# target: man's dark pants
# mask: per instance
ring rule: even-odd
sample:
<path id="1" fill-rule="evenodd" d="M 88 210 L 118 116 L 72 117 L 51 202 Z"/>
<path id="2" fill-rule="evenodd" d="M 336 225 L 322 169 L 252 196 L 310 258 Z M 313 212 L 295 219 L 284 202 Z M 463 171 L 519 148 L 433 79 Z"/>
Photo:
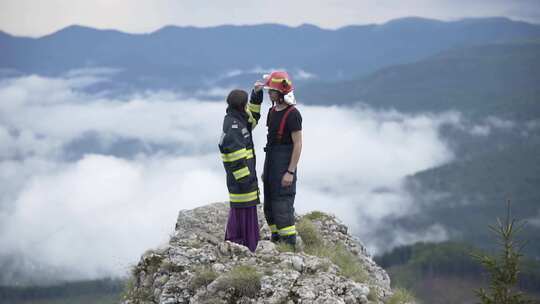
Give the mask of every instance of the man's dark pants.
<path id="1" fill-rule="evenodd" d="M 296 191 L 296 187 L 297 173 L 295 172 L 292 185 L 288 187 L 283 187 L 281 183 L 283 176 L 287 172 L 293 149 L 293 145 L 275 145 L 265 147 L 266 156 L 264 167 L 263 181 L 264 185 L 264 212 L 266 220 L 272 231 L 272 241 L 276 241 L 281 240 L 290 244 L 294 245 L 296 241 L 296 236 L 294 210 L 294 202 Z"/>

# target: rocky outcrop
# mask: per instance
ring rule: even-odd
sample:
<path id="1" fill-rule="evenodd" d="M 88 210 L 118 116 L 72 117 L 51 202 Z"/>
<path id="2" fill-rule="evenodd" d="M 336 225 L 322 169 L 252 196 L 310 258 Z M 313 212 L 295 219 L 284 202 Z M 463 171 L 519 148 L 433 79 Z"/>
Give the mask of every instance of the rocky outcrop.
<path id="1" fill-rule="evenodd" d="M 254 254 L 245 247 L 222 239 L 229 209 L 228 204 L 216 203 L 191 210 L 184 210 L 179 213 L 175 231 L 166 247 L 147 251 L 133 270 L 132 277 L 126 291 L 124 304 L 147 303 L 171 304 L 176 303 L 363 303 L 386 303 L 392 293 L 388 274 L 373 261 L 362 244 L 348 233 L 346 226 L 333 216 L 318 211 L 297 218 L 297 229 L 300 235 L 299 245 L 295 253 L 284 244 L 275 244 L 268 241 L 270 233 L 259 207 L 259 218 L 261 230 L 261 240 Z"/>

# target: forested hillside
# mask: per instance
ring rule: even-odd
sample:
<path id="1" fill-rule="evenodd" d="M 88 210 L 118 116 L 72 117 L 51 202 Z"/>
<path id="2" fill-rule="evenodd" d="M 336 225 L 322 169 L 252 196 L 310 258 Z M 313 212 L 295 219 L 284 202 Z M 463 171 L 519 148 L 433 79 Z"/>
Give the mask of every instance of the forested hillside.
<path id="1" fill-rule="evenodd" d="M 413 245 L 398 247 L 383 255 L 376 257 L 376 261 L 389 272 L 394 286 L 401 286 L 411 289 L 425 303 L 435 304 L 468 303 L 477 303 L 472 289 L 486 286 L 488 281 L 485 271 L 476 260 L 471 257 L 471 253 L 479 253 L 480 249 L 465 243 L 453 242 L 445 242 L 441 243 L 417 243 Z M 521 266 L 521 272 L 518 287 L 532 298 L 540 300 L 540 262 L 525 258 Z"/>
<path id="2" fill-rule="evenodd" d="M 489 115 L 520 120 L 540 118 L 540 58 L 540 41 L 500 44 L 492 44 L 463 48 L 447 51 L 417 62 L 384 68 L 368 76 L 340 83 L 306 85 L 299 93 L 300 99 L 307 103 L 324 104 L 349 104 L 355 102 L 361 102 L 377 108 L 392 108 L 406 112 L 434 112 L 455 110 L 476 118 L 481 118 Z"/>
<path id="3" fill-rule="evenodd" d="M 490 238 L 490 233 L 486 226 L 495 223 L 495 219 L 505 214 L 505 199 L 511 199 L 513 215 L 520 219 L 529 221 L 521 235 L 530 241 L 525 250 L 532 257 L 540 257 L 540 230 L 538 208 L 540 204 L 540 178 L 538 174 L 540 170 L 540 145 L 536 143 L 510 146 L 500 151 L 494 151 L 482 154 L 469 160 L 458 161 L 436 168 L 417 173 L 409 178 L 408 185 L 418 203 L 422 205 L 422 213 L 410 218 L 403 219 L 400 224 L 416 229 L 435 222 L 440 223 L 449 230 L 451 239 L 466 241 L 475 246 L 490 249 L 496 244 Z"/>

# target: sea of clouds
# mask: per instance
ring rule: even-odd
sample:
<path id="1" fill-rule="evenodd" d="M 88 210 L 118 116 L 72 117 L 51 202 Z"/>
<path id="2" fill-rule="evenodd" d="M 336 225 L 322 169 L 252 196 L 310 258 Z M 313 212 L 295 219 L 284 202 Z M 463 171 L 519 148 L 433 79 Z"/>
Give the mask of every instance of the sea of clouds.
<path id="1" fill-rule="evenodd" d="M 84 279 L 125 275 L 144 251 L 167 241 L 173 230 L 178 211 L 228 199 L 225 178 L 217 147 L 226 102 L 206 101 L 167 91 L 148 92 L 112 97 L 104 92 L 92 92 L 87 88 L 107 80 L 108 70 L 71 71 L 63 77 L 49 78 L 33 75 L 2 79 L 0 83 L 0 259 L 16 258 L 20 272 L 54 268 L 59 279 Z M 389 217 L 398 217 L 420 212 L 402 184 L 407 175 L 451 161 L 455 156 L 439 133 L 442 125 L 460 125 L 460 114 L 454 113 L 408 115 L 393 111 L 377 111 L 361 106 L 307 106 L 300 103 L 299 109 L 303 116 L 304 146 L 299 167 L 298 190 L 295 206 L 298 213 L 316 210 L 334 213 L 364 242 L 373 254 L 395 246 L 422 240 L 442 241 L 448 237 L 445 228 L 436 224 L 419 234 L 397 230 L 381 244 L 377 233 Z M 263 120 L 254 132 L 259 173 L 264 159 L 265 127 Z M 265 95 L 263 118 L 270 106 Z"/>

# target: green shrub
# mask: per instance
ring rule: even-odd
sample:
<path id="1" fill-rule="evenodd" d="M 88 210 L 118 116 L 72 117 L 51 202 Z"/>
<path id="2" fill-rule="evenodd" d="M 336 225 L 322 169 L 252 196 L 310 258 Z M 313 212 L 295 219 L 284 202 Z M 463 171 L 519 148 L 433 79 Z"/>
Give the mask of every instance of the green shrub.
<path id="1" fill-rule="evenodd" d="M 373 286 L 370 286 L 370 290 L 367 296 L 367 299 L 372 302 L 378 302 L 379 300 L 379 296 L 377 292 Z"/>
<path id="2" fill-rule="evenodd" d="M 167 259 L 168 260 L 163 260 L 163 261 L 160 266 L 160 268 L 164 271 L 171 273 L 176 272 L 181 272 L 183 271 L 185 267 L 180 265 L 175 265 L 172 261 Z"/>
<path id="3" fill-rule="evenodd" d="M 401 288 L 397 288 L 394 292 L 393 296 L 391 297 L 387 303 L 388 304 L 400 304 L 413 303 L 417 303 L 417 301 L 414 296 L 411 292 L 405 289 Z"/>
<path id="4" fill-rule="evenodd" d="M 329 258 L 331 257 L 333 253 L 332 251 L 333 247 L 332 245 L 328 246 L 324 244 L 319 244 L 321 245 L 311 246 L 306 246 L 304 251 L 308 254 L 320 257 L 325 257 Z"/>
<path id="5" fill-rule="evenodd" d="M 217 278 L 218 274 L 209 267 L 198 267 L 200 268 L 196 268 L 195 273 L 189 284 L 190 289 L 194 291 L 195 290 L 203 286 L 207 286 L 209 284 Z"/>
<path id="6" fill-rule="evenodd" d="M 328 258 L 340 268 L 342 275 L 355 281 L 360 282 L 367 282 L 368 276 L 364 268 L 358 258 L 347 250 L 345 246 L 342 244 L 333 245 L 324 243 L 317 228 L 310 219 L 305 217 L 298 221 L 296 228 L 304 243 L 304 251 L 311 255 Z M 313 212 L 307 215 L 313 214 L 315 213 L 319 217 L 318 213 Z M 322 214 L 326 216 L 324 213 L 318 212 Z"/>
<path id="7" fill-rule="evenodd" d="M 153 295 L 148 288 L 137 288 L 135 282 L 135 278 L 130 278 L 125 282 L 124 289 L 121 295 L 122 299 L 126 300 L 128 299 L 135 303 L 143 303 L 153 301 Z"/>
<path id="8" fill-rule="evenodd" d="M 340 267 L 340 270 L 343 275 L 357 282 L 365 282 L 369 279 L 367 273 L 357 257 L 347 250 L 345 246 L 341 244 L 333 247 L 333 252 L 330 258 L 334 263 Z"/>
<path id="9" fill-rule="evenodd" d="M 525 223 L 511 217 L 511 204 L 509 199 L 507 202 L 507 212 L 504 220 L 497 218 L 497 226 L 490 225 L 489 227 L 498 239 L 498 243 L 501 247 L 497 256 L 482 254 L 473 255 L 487 270 L 490 275 L 489 290 L 481 288 L 475 291 L 480 300 L 481 304 L 503 303 L 506 304 L 521 304 L 532 303 L 532 301 L 526 298 L 522 292 L 517 289 L 518 277 L 521 272 L 520 266 L 523 255 L 521 251 L 525 243 L 515 237 L 516 235 L 523 230 Z"/>
<path id="10" fill-rule="evenodd" d="M 315 220 L 324 220 L 329 218 L 330 216 L 320 211 L 313 211 L 303 216 L 303 218 L 314 221 Z"/>
<path id="11" fill-rule="evenodd" d="M 240 265 L 235 267 L 230 271 L 228 272 L 223 280 L 220 280 L 220 284 L 218 288 L 223 290 L 231 288 L 235 290 L 237 296 L 240 297 L 245 296 L 253 298 L 257 295 L 260 290 L 261 286 L 260 280 L 261 276 L 254 267 L 246 265 Z"/>
<path id="12" fill-rule="evenodd" d="M 277 242 L 276 245 L 276 249 L 280 252 L 293 252 L 295 251 L 294 247 L 290 244 L 283 242 Z"/>
<path id="13" fill-rule="evenodd" d="M 149 250 L 144 253 L 145 258 L 142 263 L 142 265 L 135 266 L 135 267 L 132 271 L 133 275 L 138 275 L 143 269 L 147 274 L 148 275 L 152 275 L 152 274 L 157 272 L 161 264 L 164 259 L 164 256 L 156 254 L 151 250 Z"/>
<path id="14" fill-rule="evenodd" d="M 124 299 L 128 297 L 130 292 L 134 289 L 135 285 L 135 280 L 132 276 L 125 281 L 122 293 L 121 292 L 121 297 L 124 298 Z"/>
<path id="15" fill-rule="evenodd" d="M 155 271 L 154 267 L 149 267 L 151 270 L 147 270 L 148 266 L 147 264 L 145 269 L 136 265 L 131 267 L 131 271 L 132 275 L 129 279 L 125 281 L 124 285 L 123 290 L 120 297 L 123 299 L 129 299 L 136 303 L 143 303 L 149 301 L 153 301 L 153 296 L 150 291 L 146 288 L 137 288 L 136 280 L 140 277 L 141 271 L 145 270 L 148 272 Z"/>
<path id="16" fill-rule="evenodd" d="M 307 251 L 311 248 L 317 247 L 323 244 L 322 238 L 321 240 L 320 234 L 317 228 L 310 219 L 302 218 L 296 224 L 296 229 L 302 240 Z"/>

